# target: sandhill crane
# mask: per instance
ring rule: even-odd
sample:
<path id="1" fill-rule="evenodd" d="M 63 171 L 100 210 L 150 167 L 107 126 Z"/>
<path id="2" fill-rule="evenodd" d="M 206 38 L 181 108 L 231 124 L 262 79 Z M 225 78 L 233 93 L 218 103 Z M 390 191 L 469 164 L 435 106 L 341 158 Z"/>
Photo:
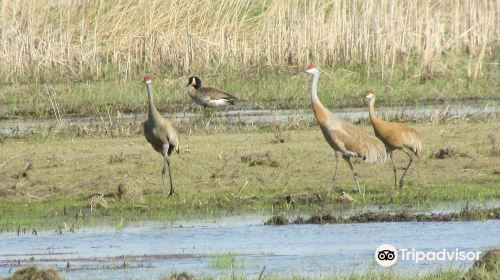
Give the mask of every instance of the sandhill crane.
<path id="1" fill-rule="evenodd" d="M 316 66 L 311 64 L 306 71 L 311 75 L 310 84 L 312 107 L 315 117 L 326 140 L 335 151 L 336 166 L 335 169 L 334 182 L 337 173 L 338 157 L 340 153 L 343 158 L 348 164 L 352 172 L 359 192 L 361 191 L 357 174 L 351 162 L 351 157 L 359 157 L 368 162 L 384 163 L 387 155 L 385 149 L 384 144 L 376 138 L 367 134 L 359 128 L 342 120 L 326 108 L 320 101 L 317 94 L 317 87 L 320 73 Z"/>
<path id="2" fill-rule="evenodd" d="M 403 183 L 403 179 L 412 163 L 413 159 L 412 155 L 407 150 L 411 150 L 417 157 L 422 151 L 422 142 L 419 133 L 413 128 L 403 124 L 394 122 L 389 122 L 378 119 L 374 111 L 375 95 L 372 89 L 368 89 L 365 94 L 365 98 L 368 100 L 369 110 L 369 117 L 373 127 L 375 135 L 384 143 L 386 147 L 393 166 L 394 178 L 394 185 L 397 189 L 397 172 L 393 157 L 394 150 L 402 150 L 409 158 L 409 162 L 399 182 L 399 188 L 402 188 Z"/>
<path id="3" fill-rule="evenodd" d="M 159 152 L 164 158 L 164 164 L 162 172 L 162 184 L 161 195 L 163 198 L 165 186 L 165 180 L 166 166 L 168 165 L 170 184 L 170 188 L 169 197 L 174 194 L 174 190 L 170 165 L 170 161 L 169 157 L 174 150 L 179 154 L 179 141 L 178 134 L 173 124 L 169 119 L 165 118 L 159 113 L 154 104 L 153 95 L 152 80 L 150 76 L 145 76 L 144 81 L 147 91 L 149 104 L 148 119 L 143 124 L 144 135 L 147 141 L 151 144 L 155 151 Z"/>
<path id="4" fill-rule="evenodd" d="M 208 107 L 216 108 L 230 106 L 228 105 L 233 105 L 237 98 L 228 93 L 218 89 L 210 87 L 201 87 L 201 79 L 195 76 L 189 77 L 188 84 L 185 86 L 188 87 L 188 93 L 191 98 L 195 101 L 195 103 L 205 108 Z"/>

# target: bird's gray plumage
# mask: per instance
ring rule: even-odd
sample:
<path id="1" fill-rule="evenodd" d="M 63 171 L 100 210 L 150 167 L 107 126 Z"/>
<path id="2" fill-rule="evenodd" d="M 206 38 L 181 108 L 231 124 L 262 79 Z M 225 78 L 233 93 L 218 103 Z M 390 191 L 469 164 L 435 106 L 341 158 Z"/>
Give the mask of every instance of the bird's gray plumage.
<path id="1" fill-rule="evenodd" d="M 162 196 L 163 196 L 165 185 L 165 178 L 166 168 L 168 165 L 168 169 L 170 181 L 170 189 L 169 196 L 174 195 L 174 190 L 170 165 L 170 161 L 169 157 L 173 151 L 179 152 L 179 139 L 177 131 L 175 127 L 171 121 L 160 114 L 156 108 L 153 101 L 153 91 L 151 78 L 147 75 L 144 79 L 147 89 L 149 106 L 148 115 L 148 119 L 143 124 L 143 130 L 146 140 L 150 143 L 154 150 L 161 154 L 164 158 L 164 166 L 162 172 Z"/>

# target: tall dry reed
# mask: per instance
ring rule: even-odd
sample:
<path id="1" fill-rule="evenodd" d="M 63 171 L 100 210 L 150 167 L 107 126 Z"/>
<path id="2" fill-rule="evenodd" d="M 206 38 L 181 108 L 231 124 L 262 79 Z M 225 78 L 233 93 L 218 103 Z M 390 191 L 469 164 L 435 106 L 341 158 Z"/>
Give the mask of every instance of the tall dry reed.
<path id="1" fill-rule="evenodd" d="M 366 68 L 368 73 L 375 71 L 385 77 L 398 68 L 406 75 L 427 78 L 450 70 L 449 58 L 461 57 L 466 65 L 464 76 L 473 79 L 480 77 L 485 60 L 498 56 L 500 32 L 500 0 L 468 0 L 418 1 L 396 0 L 357 1 L 341 0 L 328 1 L 314 0 L 244 0 L 240 1 L 224 0 L 177 0 L 173 1 L 157 0 L 10 0 L 4 0 L 1 7 L 0 38 L 0 72 L 4 80 L 10 82 L 42 82 L 58 80 L 119 79 L 134 78 L 145 71 L 183 73 L 262 66 L 302 66 L 312 61 L 321 65 L 354 64 Z"/>

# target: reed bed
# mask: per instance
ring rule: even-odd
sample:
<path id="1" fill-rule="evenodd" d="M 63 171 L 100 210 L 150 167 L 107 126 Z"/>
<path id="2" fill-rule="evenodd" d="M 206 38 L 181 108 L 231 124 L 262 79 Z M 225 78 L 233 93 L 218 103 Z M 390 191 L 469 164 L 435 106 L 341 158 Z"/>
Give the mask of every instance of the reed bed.
<path id="1" fill-rule="evenodd" d="M 478 79 L 498 68 L 500 28 L 500 0 L 408 1 L 404 0 L 352 1 L 251 0 L 233 1 L 223 0 L 177 1 L 151 0 L 130 1 L 126 0 L 66 0 L 50 1 L 6 0 L 1 2 L 0 45 L 0 74 L 3 80 L 10 83 L 41 83 L 57 81 L 112 80 L 136 79 L 145 72 L 166 74 L 213 73 L 221 70 L 230 71 L 243 68 L 256 69 L 263 67 L 292 67 L 314 62 L 324 67 L 349 64 L 362 66 L 368 74 L 379 75 L 383 79 L 392 78 L 396 74 L 423 80 L 460 71 L 460 75 L 471 80 Z"/>

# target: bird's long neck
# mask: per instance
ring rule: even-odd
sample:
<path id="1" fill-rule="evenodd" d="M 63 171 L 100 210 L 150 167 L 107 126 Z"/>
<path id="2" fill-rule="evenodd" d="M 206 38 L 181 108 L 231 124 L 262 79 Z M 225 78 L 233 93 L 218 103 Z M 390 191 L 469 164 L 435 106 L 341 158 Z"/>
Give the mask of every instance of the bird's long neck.
<path id="1" fill-rule="evenodd" d="M 313 110 L 314 113 L 317 120 L 320 124 L 324 123 L 327 120 L 328 116 L 328 111 L 323 105 L 318 98 L 317 89 L 319 77 L 319 72 L 313 74 L 310 80 L 311 99 Z"/>
<path id="2" fill-rule="evenodd" d="M 193 85 L 195 89 L 200 89 L 201 87 L 201 80 L 197 79 L 195 82 L 195 85 Z"/>
<path id="3" fill-rule="evenodd" d="M 192 97 L 196 96 L 197 92 L 196 88 L 194 86 L 190 85 L 188 88 L 188 95 L 190 95 Z"/>
<path id="4" fill-rule="evenodd" d="M 377 125 L 379 122 L 379 120 L 376 115 L 374 108 L 375 98 L 373 98 L 369 100 L 369 115 L 370 121 L 371 121 L 373 125 Z"/>
<path id="5" fill-rule="evenodd" d="M 147 89 L 149 106 L 148 117 L 151 119 L 156 119 L 159 113 L 156 108 L 153 99 L 153 93 L 152 84 L 150 83 L 146 83 Z"/>

